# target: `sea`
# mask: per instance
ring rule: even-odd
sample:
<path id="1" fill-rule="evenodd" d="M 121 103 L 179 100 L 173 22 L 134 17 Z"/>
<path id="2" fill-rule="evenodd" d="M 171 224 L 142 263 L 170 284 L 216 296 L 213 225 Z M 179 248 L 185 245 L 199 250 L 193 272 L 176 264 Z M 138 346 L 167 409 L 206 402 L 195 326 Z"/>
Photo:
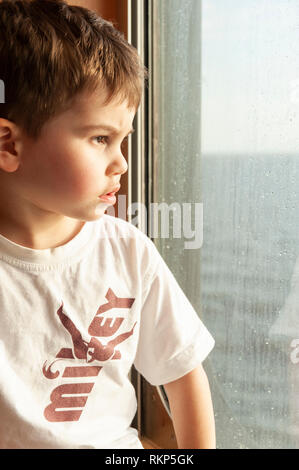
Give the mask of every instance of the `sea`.
<path id="1" fill-rule="evenodd" d="M 212 389 L 216 423 L 218 448 L 299 448 L 299 359 L 297 365 L 294 345 L 299 333 L 299 155 L 203 155 L 201 163 L 201 190 L 204 214 L 203 245 L 200 251 L 199 263 L 200 307 L 201 317 L 215 339 L 215 347 L 206 362 Z"/>
<path id="2" fill-rule="evenodd" d="M 215 340 L 215 347 L 203 363 L 210 381 L 216 424 L 217 449 L 286 449 L 299 448 L 299 155 L 224 155 L 203 154 L 200 163 L 200 172 L 192 174 L 185 187 L 196 188 L 200 187 L 201 201 L 203 205 L 203 244 L 199 250 L 183 250 L 181 240 L 159 240 L 158 248 L 183 290 Z"/>

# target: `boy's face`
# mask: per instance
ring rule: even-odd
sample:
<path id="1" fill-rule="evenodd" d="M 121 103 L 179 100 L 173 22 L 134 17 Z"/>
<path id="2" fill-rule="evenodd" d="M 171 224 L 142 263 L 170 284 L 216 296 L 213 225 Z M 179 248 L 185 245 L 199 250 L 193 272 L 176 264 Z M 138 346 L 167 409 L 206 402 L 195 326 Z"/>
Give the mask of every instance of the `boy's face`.
<path id="1" fill-rule="evenodd" d="M 19 199 L 35 206 L 40 210 L 86 221 L 98 219 L 113 202 L 102 201 L 99 197 L 113 191 L 119 184 L 121 176 L 127 171 L 127 164 L 121 149 L 122 142 L 132 130 L 132 124 L 136 109 L 128 109 L 127 102 L 118 103 L 115 99 L 105 106 L 106 92 L 90 94 L 86 93 L 78 96 L 70 109 L 47 122 L 44 126 L 40 136 L 36 141 L 26 137 L 23 143 L 19 167 L 14 174 L 16 184 L 14 189 L 18 194 Z M 107 126 L 112 127 L 108 131 Z"/>

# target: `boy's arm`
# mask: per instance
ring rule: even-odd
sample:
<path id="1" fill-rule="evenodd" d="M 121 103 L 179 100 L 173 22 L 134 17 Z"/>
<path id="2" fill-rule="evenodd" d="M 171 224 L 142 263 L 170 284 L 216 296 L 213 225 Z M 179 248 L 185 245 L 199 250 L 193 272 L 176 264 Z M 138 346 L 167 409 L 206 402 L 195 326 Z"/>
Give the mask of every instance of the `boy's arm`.
<path id="1" fill-rule="evenodd" d="M 181 378 L 167 384 L 163 385 L 167 394 L 170 407 L 173 424 L 179 449 L 211 449 L 216 447 L 215 426 L 212 402 L 208 379 L 202 365 L 196 368 Z"/>

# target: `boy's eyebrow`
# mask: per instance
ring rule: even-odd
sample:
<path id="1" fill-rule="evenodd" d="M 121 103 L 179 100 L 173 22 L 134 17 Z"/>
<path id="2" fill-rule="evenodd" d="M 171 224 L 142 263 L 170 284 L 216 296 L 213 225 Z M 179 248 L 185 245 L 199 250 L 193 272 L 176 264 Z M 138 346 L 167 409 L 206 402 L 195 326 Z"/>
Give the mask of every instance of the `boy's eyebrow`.
<path id="1" fill-rule="evenodd" d="M 98 124 L 100 125 L 91 125 L 82 127 L 81 130 L 86 131 L 100 129 L 108 131 L 115 133 L 119 133 L 119 129 L 109 125 L 104 125 Z M 129 135 L 135 132 L 135 128 L 131 128 L 127 135 Z"/>

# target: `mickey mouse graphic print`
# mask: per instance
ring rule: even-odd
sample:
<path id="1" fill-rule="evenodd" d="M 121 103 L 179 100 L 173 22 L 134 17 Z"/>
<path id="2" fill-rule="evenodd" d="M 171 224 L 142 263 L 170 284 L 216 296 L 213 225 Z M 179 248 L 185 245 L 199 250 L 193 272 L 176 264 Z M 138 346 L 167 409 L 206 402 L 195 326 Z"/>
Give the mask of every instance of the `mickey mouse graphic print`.
<path id="1" fill-rule="evenodd" d="M 58 360 L 69 358 L 75 360 L 77 365 L 70 367 L 66 367 L 63 373 L 63 377 L 72 377 L 76 378 L 87 377 L 97 377 L 103 366 L 96 365 L 90 366 L 83 364 L 96 361 L 97 364 L 101 364 L 111 360 L 117 360 L 121 359 L 121 352 L 115 347 L 124 341 L 132 335 L 137 322 L 135 322 L 131 330 L 120 334 L 116 336 L 105 344 L 97 339 L 97 337 L 111 338 L 120 328 L 122 323 L 125 318 L 121 317 L 114 318 L 108 317 L 103 320 L 102 314 L 106 311 L 115 308 L 130 308 L 135 299 L 127 298 L 118 299 L 110 288 L 106 296 L 108 302 L 99 308 L 88 329 L 88 333 L 93 335 L 89 341 L 84 340 L 80 332 L 72 321 L 63 311 L 63 304 L 57 311 L 58 316 L 62 324 L 67 330 L 71 336 L 72 344 L 72 348 L 63 348 L 57 353 L 55 361 L 47 368 L 44 363 L 43 370 L 44 376 L 50 379 L 56 379 L 59 375 L 59 371 L 52 372 L 51 367 Z M 45 418 L 50 421 L 75 421 L 80 418 L 82 411 L 79 407 L 84 407 L 86 403 L 87 397 L 79 395 L 90 393 L 93 387 L 93 382 L 87 383 L 77 383 L 61 385 L 54 389 L 51 395 L 52 402 L 47 407 L 44 412 Z M 63 397 L 63 394 L 68 395 L 68 397 Z"/>
<path id="2" fill-rule="evenodd" d="M 214 341 L 181 289 L 151 240 L 131 224 L 105 214 L 99 221 L 86 223 L 76 237 L 66 244 L 53 249 L 35 250 L 16 244 L 0 235 L 0 366 L 0 448 L 142 448 L 137 432 L 131 425 L 137 409 L 136 393 L 129 379 L 132 365 L 153 385 L 165 384 L 186 374 L 204 360 L 214 346 Z"/>

